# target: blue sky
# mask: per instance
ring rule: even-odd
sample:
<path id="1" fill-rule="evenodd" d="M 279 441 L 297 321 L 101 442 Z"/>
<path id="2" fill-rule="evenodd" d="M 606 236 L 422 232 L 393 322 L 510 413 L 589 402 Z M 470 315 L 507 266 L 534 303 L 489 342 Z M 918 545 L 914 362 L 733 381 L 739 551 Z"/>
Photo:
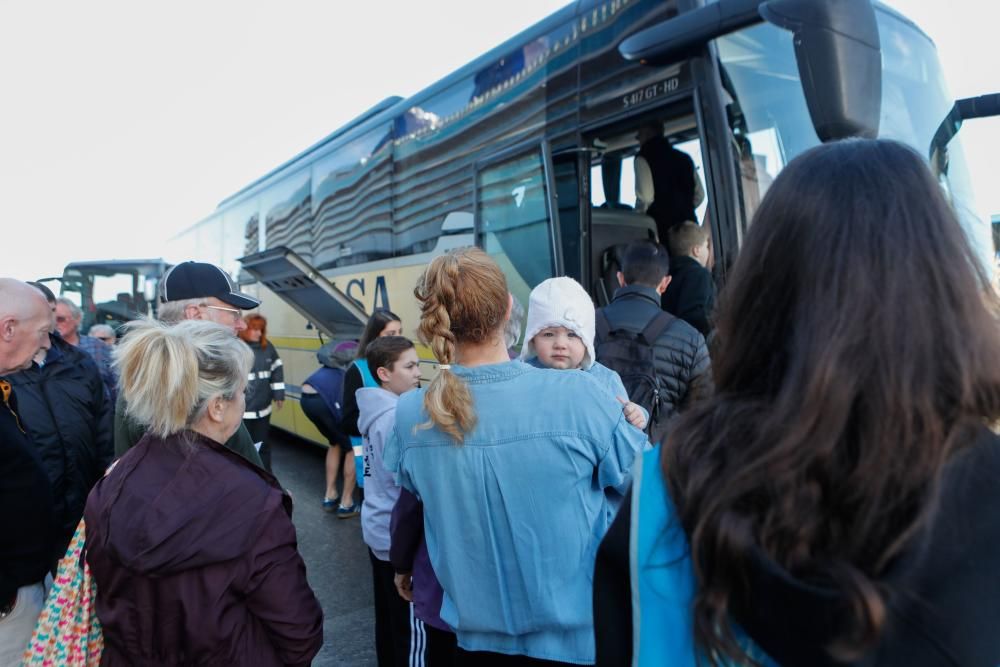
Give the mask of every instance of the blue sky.
<path id="1" fill-rule="evenodd" d="M 154 4 L 115 0 L 32 2 L 28 0 L 0 0 L 0 88 L 5 94 L 0 111 L 0 198 L 5 244 L 5 274 L 25 279 L 58 274 L 69 260 L 159 255 L 166 239 L 207 215 L 221 200 L 386 96 L 412 94 L 562 6 L 565 0 L 510 0 L 500 3 L 441 0 L 351 3 L 321 1 L 189 0 Z M 952 92 L 958 97 L 1000 91 L 991 48 L 1000 15 L 1000 3 L 977 0 L 890 0 L 936 40 Z M 980 214 L 1000 213 L 993 154 L 1000 148 L 1000 119 L 971 122 L 962 131 L 977 191 Z"/>

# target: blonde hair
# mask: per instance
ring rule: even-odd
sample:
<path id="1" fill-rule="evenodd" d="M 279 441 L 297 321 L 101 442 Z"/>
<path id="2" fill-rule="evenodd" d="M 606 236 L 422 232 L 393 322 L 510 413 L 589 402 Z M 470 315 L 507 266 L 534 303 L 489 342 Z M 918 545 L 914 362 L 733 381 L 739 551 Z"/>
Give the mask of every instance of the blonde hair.
<path id="1" fill-rule="evenodd" d="M 667 242 L 670 255 L 676 257 L 687 256 L 693 248 L 706 242 L 710 236 L 708 228 L 700 226 L 693 221 L 686 221 L 670 229 L 667 233 Z"/>
<path id="2" fill-rule="evenodd" d="M 253 362 L 253 352 L 227 328 L 212 322 L 189 320 L 170 326 L 144 318 L 127 324 L 128 333 L 116 349 L 114 364 L 118 372 L 121 392 L 127 403 L 127 415 L 147 428 L 147 432 L 163 437 L 183 430 L 198 421 L 212 398 L 220 397 L 231 401 L 244 386 Z"/>
<path id="3" fill-rule="evenodd" d="M 497 264 L 479 248 L 463 248 L 451 251 L 434 259 L 427 268 L 413 292 L 421 305 L 421 316 L 418 328 L 419 339 L 430 347 L 440 364 L 454 363 L 457 343 L 483 343 L 495 338 L 501 341 L 508 308 L 508 291 L 505 277 Z M 425 427 L 437 426 L 461 444 L 465 434 L 475 428 L 476 420 L 471 393 L 465 382 L 448 370 L 442 370 L 430 384 L 424 398 L 424 406 L 430 418 Z"/>

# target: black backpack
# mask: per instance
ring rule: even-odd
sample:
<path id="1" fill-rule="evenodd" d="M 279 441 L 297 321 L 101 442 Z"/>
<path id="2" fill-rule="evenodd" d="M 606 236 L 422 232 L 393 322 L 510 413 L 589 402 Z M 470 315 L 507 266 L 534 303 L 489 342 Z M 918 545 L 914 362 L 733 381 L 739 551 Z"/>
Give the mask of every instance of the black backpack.
<path id="1" fill-rule="evenodd" d="M 596 355 L 599 362 L 619 374 L 631 401 L 645 408 L 649 414 L 646 430 L 651 443 L 658 444 L 665 440 L 669 415 L 663 410 L 665 391 L 657 374 L 654 344 L 660 336 L 677 318 L 663 311 L 651 319 L 642 331 L 637 333 L 623 329 L 613 329 L 602 309 L 597 309 L 596 314 L 596 331 L 599 342 L 596 347 Z"/>

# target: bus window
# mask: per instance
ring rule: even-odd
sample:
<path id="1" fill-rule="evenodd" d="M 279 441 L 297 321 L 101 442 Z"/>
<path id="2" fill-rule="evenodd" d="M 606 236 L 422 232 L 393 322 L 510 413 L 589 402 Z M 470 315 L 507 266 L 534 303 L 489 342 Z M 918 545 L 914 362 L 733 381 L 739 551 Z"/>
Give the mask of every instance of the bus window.
<path id="1" fill-rule="evenodd" d="M 499 264 L 506 274 L 510 291 L 524 304 L 528 303 L 530 290 L 545 279 L 552 277 L 554 270 L 552 234 L 549 223 L 547 196 L 541 152 L 536 151 L 484 167 L 477 175 L 477 216 L 481 245 Z"/>

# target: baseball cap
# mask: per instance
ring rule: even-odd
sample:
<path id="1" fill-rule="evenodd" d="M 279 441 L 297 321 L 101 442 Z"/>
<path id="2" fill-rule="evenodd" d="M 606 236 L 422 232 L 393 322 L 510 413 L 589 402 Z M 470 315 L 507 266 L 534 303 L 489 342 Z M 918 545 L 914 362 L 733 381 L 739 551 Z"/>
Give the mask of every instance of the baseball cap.
<path id="1" fill-rule="evenodd" d="M 227 273 L 213 264 L 191 261 L 187 261 L 176 265 L 169 270 L 162 280 L 160 300 L 164 302 L 201 298 L 214 297 L 227 304 L 243 310 L 255 309 L 261 302 L 257 299 L 238 291 Z"/>

